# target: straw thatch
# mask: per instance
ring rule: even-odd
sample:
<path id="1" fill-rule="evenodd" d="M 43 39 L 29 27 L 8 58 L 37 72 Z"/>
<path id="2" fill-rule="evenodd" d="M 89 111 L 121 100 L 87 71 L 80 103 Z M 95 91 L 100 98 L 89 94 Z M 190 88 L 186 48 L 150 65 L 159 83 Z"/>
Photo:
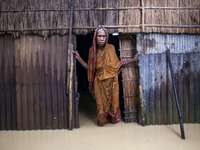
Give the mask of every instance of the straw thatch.
<path id="1" fill-rule="evenodd" d="M 194 33 L 192 34 L 200 33 L 200 0 L 194 0 L 193 1 L 183 0 L 143 0 L 73 0 L 73 7 L 74 11 L 73 20 L 73 32 L 76 34 L 85 34 L 93 30 L 99 26 L 103 26 L 107 27 L 110 33 L 115 32 L 129 33 L 138 32 L 143 32 L 150 33 L 148 32 L 163 33 Z M 62 34 L 68 34 L 70 13 L 71 4 L 69 0 L 46 0 L 42 1 L 38 0 L 5 0 L 0 2 L 0 34 L 4 34 L 6 32 L 12 33 L 16 37 L 22 33 L 26 34 L 35 33 L 42 35 L 46 37 L 55 33 Z"/>

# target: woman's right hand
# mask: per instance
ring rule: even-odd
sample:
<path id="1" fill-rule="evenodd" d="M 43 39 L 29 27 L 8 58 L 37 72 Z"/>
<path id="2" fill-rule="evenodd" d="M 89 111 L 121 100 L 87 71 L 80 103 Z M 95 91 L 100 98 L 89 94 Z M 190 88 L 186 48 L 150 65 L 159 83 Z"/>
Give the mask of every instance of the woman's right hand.
<path id="1" fill-rule="evenodd" d="M 87 69 L 88 67 L 87 63 L 81 58 L 78 52 L 79 51 L 73 51 L 75 50 L 71 51 L 74 53 L 75 57 L 79 62 L 79 64 L 80 62 L 82 66 Z"/>
<path id="2" fill-rule="evenodd" d="M 75 54 L 75 57 L 77 60 L 80 56 L 78 52 L 79 51 L 73 51 L 75 50 L 71 51 Z"/>

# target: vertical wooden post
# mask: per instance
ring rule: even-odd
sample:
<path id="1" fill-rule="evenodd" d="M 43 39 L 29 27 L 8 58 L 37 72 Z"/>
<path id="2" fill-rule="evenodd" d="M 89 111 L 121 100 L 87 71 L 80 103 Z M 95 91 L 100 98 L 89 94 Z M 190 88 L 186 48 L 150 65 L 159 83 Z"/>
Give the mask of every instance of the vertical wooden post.
<path id="1" fill-rule="evenodd" d="M 74 88 L 73 86 L 74 92 L 74 94 L 73 94 L 75 102 L 74 101 L 75 112 L 74 110 L 75 116 L 75 128 L 79 128 L 80 124 L 79 126 L 79 117 L 78 113 L 79 101 L 78 84 L 77 78 L 76 65 L 76 59 L 74 59 L 74 69 L 73 67 L 74 71 L 73 75 L 74 81 L 73 79 Z M 75 43 L 76 43 L 76 36 L 73 36 L 74 42 Z M 74 44 L 73 48 L 75 52 L 76 48 L 76 44 Z"/>
<path id="2" fill-rule="evenodd" d="M 73 110 L 72 106 L 73 94 L 73 67 L 74 65 L 73 60 L 73 56 L 72 52 L 73 48 L 73 44 L 69 44 L 69 48 L 71 55 L 70 53 L 71 58 L 70 58 L 71 60 L 70 65 L 69 80 L 69 128 L 71 131 L 73 127 L 72 126 L 72 118 L 73 120 L 72 114 Z"/>
<path id="3" fill-rule="evenodd" d="M 73 50 L 72 38 L 72 34 L 73 18 L 73 4 L 72 2 L 74 1 L 71 1 L 71 6 L 70 21 L 69 37 L 68 48 L 68 71 L 67 86 L 67 92 L 69 95 L 69 130 L 72 130 L 73 126 L 72 128 L 72 106 L 73 92 L 72 94 L 73 88 L 73 61 L 74 61 L 73 58 L 72 50 Z"/>

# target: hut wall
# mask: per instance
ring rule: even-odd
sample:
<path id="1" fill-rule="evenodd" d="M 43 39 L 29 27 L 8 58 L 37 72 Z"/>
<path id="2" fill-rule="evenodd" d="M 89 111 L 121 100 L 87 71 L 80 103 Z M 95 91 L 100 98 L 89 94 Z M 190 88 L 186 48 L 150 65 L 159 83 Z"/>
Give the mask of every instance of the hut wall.
<path id="1" fill-rule="evenodd" d="M 148 0 L 144 0 L 144 7 L 146 7 L 144 14 L 144 24 L 151 25 L 153 26 L 146 26 L 144 32 L 151 33 L 149 32 L 162 33 L 199 33 L 199 29 L 200 27 L 195 28 L 191 28 L 192 26 L 190 25 L 200 25 L 199 12 L 200 2 L 197 0 L 193 1 L 183 0 L 171 0 L 167 1 L 163 0 L 153 0 L 155 1 Z M 161 27 L 161 25 L 167 25 L 172 27 Z M 158 24 L 157 28 L 154 24 Z M 147 7 L 151 7 L 149 8 L 147 10 Z M 157 7 L 162 7 L 160 8 L 155 8 Z M 175 27 L 178 26 L 180 27 Z"/>
<path id="2" fill-rule="evenodd" d="M 170 56 L 174 72 L 175 82 L 179 101 L 184 123 L 200 123 L 200 98 L 199 94 L 200 88 L 200 49 L 199 45 L 200 41 L 200 35 L 177 35 L 155 34 L 137 34 L 137 50 L 145 53 L 139 56 L 139 63 L 140 85 L 142 85 L 143 91 L 144 106 L 146 123 L 147 125 L 152 124 L 173 124 L 179 122 L 179 118 L 178 113 L 176 107 L 171 76 L 168 64 L 166 53 L 166 49 L 169 49 L 171 53 Z"/>
<path id="3" fill-rule="evenodd" d="M 1 5 L 0 12 L 0 29 L 3 30 L 1 29 L 15 30 L 15 32 L 8 32 L 13 34 L 14 37 L 19 37 L 21 33 L 22 34 L 28 34 L 33 33 L 41 35 L 47 37 L 53 34 L 53 33 L 57 33 L 61 35 L 68 34 L 70 15 L 70 1 L 68 0 L 64 0 L 52 1 L 54 0 L 47 1 L 43 1 L 35 0 L 31 1 L 23 0 L 6 0 L 4 1 L 0 1 L 0 7 Z M 56 28 L 62 28 L 62 30 L 56 30 Z M 0 34 L 4 34 L 4 32 L 0 32 Z M 63 9 L 65 10 L 60 10 Z"/>
<path id="4" fill-rule="evenodd" d="M 16 120 L 17 119 L 16 112 L 16 91 L 15 89 L 16 85 L 15 74 L 16 76 L 15 67 L 15 49 L 14 38 L 10 35 L 3 35 L 5 36 L 0 36 L 0 130 L 13 130 L 17 129 L 17 125 Z"/>
<path id="5" fill-rule="evenodd" d="M 200 19 L 199 15 L 200 5 L 200 0 L 187 1 L 189 0 L 167 0 L 169 1 L 161 0 L 109 0 L 75 0 L 73 3 L 74 18 L 73 25 L 73 32 L 76 34 L 86 34 L 99 26 L 105 26 L 110 33 L 116 32 L 125 33 L 141 32 L 148 33 L 189 33 L 193 34 L 200 33 Z M 68 33 L 70 16 L 70 9 L 71 5 L 69 0 L 47 1 L 42 1 L 36 0 L 32 1 L 20 0 L 5 0 L 0 2 L 0 34 L 4 34 L 6 32 L 12 33 L 16 38 L 22 33 L 36 33 L 47 37 L 55 33 L 63 35 Z"/>
<path id="6" fill-rule="evenodd" d="M 7 33 L 12 34 L 15 38 L 23 36 L 15 40 L 7 36 L 0 36 L 2 45 L 0 53 L 1 63 L 0 67 L 1 75 L 5 81 L 1 81 L 0 88 L 10 88 L 13 93 L 9 101 L 4 99 L 10 97 L 6 90 L 1 90 L 1 129 L 29 129 L 68 128 L 68 121 L 62 112 L 68 112 L 68 107 L 64 90 L 66 62 L 63 57 L 67 55 L 63 48 L 67 48 L 67 36 L 69 28 L 70 12 L 71 4 L 69 0 L 45 1 L 33 0 L 35 1 L 17 0 L 5 0 L 0 2 L 0 35 Z M 170 89 L 169 80 L 171 83 L 166 63 L 160 63 L 162 57 L 165 61 L 165 49 L 169 48 L 172 53 L 174 60 L 177 56 L 179 59 L 174 61 L 178 69 L 179 80 L 178 85 L 185 91 L 190 91 L 190 93 L 194 93 L 194 98 L 188 98 L 187 92 L 184 92 L 183 99 L 191 105 L 186 109 L 186 113 L 191 111 L 193 107 L 193 99 L 195 104 L 195 110 L 199 110 L 198 95 L 195 95 L 198 91 L 199 77 L 198 71 L 199 43 L 199 36 L 194 34 L 200 34 L 200 20 L 199 16 L 200 4 L 199 0 L 188 1 L 186 0 L 179 0 L 175 1 L 171 0 L 166 1 L 162 0 L 114 0 L 110 1 L 106 0 L 87 0 L 75 0 L 73 3 L 73 33 L 78 34 L 86 34 L 92 31 L 99 26 L 103 26 L 107 28 L 110 33 L 116 32 L 125 33 L 141 32 L 146 33 L 190 33 L 195 35 L 177 34 L 179 35 L 145 34 L 137 34 L 137 49 L 143 52 L 146 55 L 141 55 L 142 69 L 149 66 L 152 70 L 144 69 L 150 73 L 142 74 L 140 69 L 141 84 L 145 80 L 150 78 L 148 85 L 143 85 L 144 89 L 148 89 L 147 94 L 153 85 L 153 91 L 157 84 L 162 87 Z M 158 109 L 152 101 L 149 103 L 145 103 L 145 109 L 154 112 L 152 122 L 155 123 L 156 113 L 153 111 Z M 171 116 L 174 105 L 168 100 L 170 96 L 164 96 L 167 101 L 162 102 L 164 108 L 169 110 L 170 114 L 166 116 Z M 12 46 L 15 50 L 15 57 L 9 57 L 12 61 L 3 61 L 7 55 L 13 55 Z M 157 71 L 162 71 L 163 73 L 159 79 L 153 80 L 153 77 L 157 77 Z M 155 69 L 151 62 L 160 64 Z M 196 92 L 185 90 L 190 86 Z M 195 117 L 199 118 L 199 111 L 194 112 Z M 150 92 L 150 97 L 155 97 L 155 92 Z M 16 83 L 16 91 L 12 90 Z M 17 110 L 17 118 L 13 114 Z M 169 83 L 162 86 L 161 82 Z M 12 66 L 18 67 L 13 71 Z M 64 108 L 59 109 L 62 103 Z M 36 34 L 42 35 L 44 37 L 36 36 Z M 44 90 L 44 95 L 40 90 Z M 7 106 L 12 106 L 12 110 Z M 77 123 L 73 121 L 73 126 Z M 15 44 L 9 44 L 14 41 Z M 170 123 L 174 121 L 165 121 Z M 10 74 L 9 78 L 6 74 Z M 74 107 L 77 104 L 73 103 Z M 65 35 L 61 37 L 58 35 Z M 142 77 L 145 75 L 149 77 Z M 57 97 L 59 100 L 55 101 Z M 15 111 L 15 104 L 17 108 Z M 17 126 L 15 121 L 17 119 Z M 16 80 L 14 78 L 15 74 Z"/>

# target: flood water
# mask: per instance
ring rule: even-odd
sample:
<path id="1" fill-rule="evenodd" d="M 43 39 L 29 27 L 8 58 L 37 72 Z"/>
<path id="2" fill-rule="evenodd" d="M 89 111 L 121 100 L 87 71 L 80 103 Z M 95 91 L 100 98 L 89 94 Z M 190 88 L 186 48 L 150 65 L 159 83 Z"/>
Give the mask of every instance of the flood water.
<path id="1" fill-rule="evenodd" d="M 143 127 L 135 123 L 129 123 L 127 124 L 123 121 L 121 121 L 117 124 L 108 124 L 103 127 L 98 127 L 96 124 L 96 118 L 95 107 L 92 103 L 96 102 L 88 100 L 88 103 L 92 104 L 92 105 L 82 104 L 83 108 L 80 108 L 79 114 L 80 120 L 80 129 L 73 129 L 72 131 L 66 130 L 44 130 L 22 131 L 0 131 L 0 150 L 135 150 L 200 150 L 200 124 L 184 124 L 184 127 L 186 139 L 184 140 L 181 139 L 180 129 L 180 125 L 163 125 L 147 126 Z"/>

